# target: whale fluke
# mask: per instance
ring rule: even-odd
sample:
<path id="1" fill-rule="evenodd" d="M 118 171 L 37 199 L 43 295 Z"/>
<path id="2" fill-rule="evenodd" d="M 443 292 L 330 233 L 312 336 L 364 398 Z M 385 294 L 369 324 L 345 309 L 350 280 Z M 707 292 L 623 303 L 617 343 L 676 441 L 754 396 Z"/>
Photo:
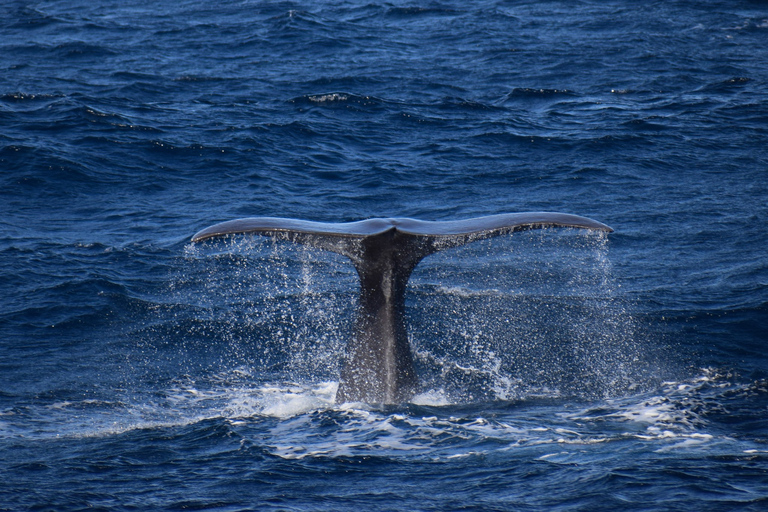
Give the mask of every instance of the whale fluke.
<path id="1" fill-rule="evenodd" d="M 357 270 L 360 280 L 359 307 L 352 338 L 348 343 L 336 398 L 336 402 L 401 403 L 410 399 L 416 391 L 418 383 L 406 330 L 404 304 L 406 285 L 413 270 L 423 258 L 435 252 L 475 241 L 525 230 L 553 227 L 576 228 L 612 232 L 610 227 L 589 218 L 568 214 L 548 212 L 502 214 L 456 221 L 426 221 L 404 218 L 378 218 L 346 223 L 326 223 L 271 217 L 246 218 L 216 224 L 199 232 L 192 237 L 192 242 L 234 234 L 250 233 L 274 237 L 338 253 L 348 257 Z"/>

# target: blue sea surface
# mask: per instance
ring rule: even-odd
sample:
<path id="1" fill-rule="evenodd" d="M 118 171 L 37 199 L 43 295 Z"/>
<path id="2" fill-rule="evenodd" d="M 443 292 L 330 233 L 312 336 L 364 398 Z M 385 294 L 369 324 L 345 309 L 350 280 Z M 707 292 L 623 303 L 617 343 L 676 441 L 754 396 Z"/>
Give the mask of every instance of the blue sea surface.
<path id="1" fill-rule="evenodd" d="M 0 510 L 407 510 L 430 511 L 471 510 L 767 510 L 768 498 L 768 2 L 755 0 L 587 1 L 270 1 L 243 0 L 9 1 L 0 4 Z M 609 235 L 566 229 L 535 230 L 474 243 L 428 256 L 413 273 L 406 299 L 409 333 L 422 388 L 409 404 L 335 403 L 341 362 L 356 310 L 358 277 L 344 257 L 247 234 L 193 245 L 191 235 L 216 222 L 251 216 L 276 216 L 336 223 L 383 216 L 448 220 L 523 211 L 556 211 L 589 216 L 616 229 Z"/>

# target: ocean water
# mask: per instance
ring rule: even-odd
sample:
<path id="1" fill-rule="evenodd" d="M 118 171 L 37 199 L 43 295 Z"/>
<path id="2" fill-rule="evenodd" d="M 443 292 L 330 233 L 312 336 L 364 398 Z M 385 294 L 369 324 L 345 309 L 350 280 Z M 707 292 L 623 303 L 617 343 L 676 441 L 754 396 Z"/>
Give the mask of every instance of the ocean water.
<path id="1" fill-rule="evenodd" d="M 763 1 L 326 1 L 72 1 L 6 1 L 0 7 L 0 510 L 765 510 L 768 505 L 768 5 Z M 558 211 L 589 216 L 616 229 L 608 236 L 557 228 L 515 234 L 431 255 L 418 267 L 409 284 L 406 315 L 422 388 L 411 403 L 394 406 L 335 403 L 340 363 L 355 311 L 357 275 L 343 257 L 248 235 L 192 245 L 190 235 L 215 222 L 250 216 L 276 216 L 331 222 L 395 216 L 444 221 L 518 211 Z"/>

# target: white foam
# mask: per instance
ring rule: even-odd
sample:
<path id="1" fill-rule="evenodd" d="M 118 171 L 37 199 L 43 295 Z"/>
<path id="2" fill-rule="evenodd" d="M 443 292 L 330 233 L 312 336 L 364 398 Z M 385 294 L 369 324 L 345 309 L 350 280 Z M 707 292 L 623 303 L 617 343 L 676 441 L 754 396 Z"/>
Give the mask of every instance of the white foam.
<path id="1" fill-rule="evenodd" d="M 333 406 L 338 384 L 331 382 L 326 382 L 310 390 L 300 390 L 288 392 L 274 388 L 267 393 L 260 396 L 256 402 L 257 407 L 253 411 L 262 415 L 280 418 L 289 418 L 315 410 L 328 408 Z"/>
<path id="2" fill-rule="evenodd" d="M 679 439 L 679 441 L 673 444 L 664 446 L 654 451 L 657 453 L 664 453 L 676 450 L 688 449 L 700 446 L 713 440 L 713 436 L 709 434 L 693 433 L 686 435 L 670 435 L 671 438 Z"/>
<path id="3" fill-rule="evenodd" d="M 434 406 L 438 407 L 452 405 L 445 391 L 441 389 L 437 390 L 431 390 L 414 396 L 411 402 L 416 405 L 430 406 Z"/>
<path id="4" fill-rule="evenodd" d="M 53 409 L 63 409 L 68 407 L 74 404 L 70 401 L 62 401 L 60 402 L 56 402 L 47 406 L 48 408 Z"/>
<path id="5" fill-rule="evenodd" d="M 349 98 L 347 95 L 336 93 L 330 93 L 332 94 L 317 95 L 309 96 L 308 99 L 313 102 L 319 103 L 341 101 L 345 101 Z"/>

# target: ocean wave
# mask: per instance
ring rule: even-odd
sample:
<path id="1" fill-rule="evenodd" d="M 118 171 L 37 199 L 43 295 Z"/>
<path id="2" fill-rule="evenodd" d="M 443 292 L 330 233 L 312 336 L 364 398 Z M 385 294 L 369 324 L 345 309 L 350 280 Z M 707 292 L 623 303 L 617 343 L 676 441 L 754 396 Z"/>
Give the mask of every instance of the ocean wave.
<path id="1" fill-rule="evenodd" d="M 28 93 L 19 91 L 12 93 L 7 93 L 0 95 L 0 101 L 12 103 L 21 102 L 47 102 L 59 99 L 65 96 L 60 94 L 40 93 Z"/>
<path id="2" fill-rule="evenodd" d="M 93 44 L 83 41 L 68 41 L 56 45 L 52 47 L 53 50 L 58 57 L 67 58 L 81 58 L 85 59 L 100 58 L 106 58 L 118 54 L 118 51 L 100 44 Z"/>
<path id="3" fill-rule="evenodd" d="M 437 106 L 442 110 L 453 110 L 457 109 L 469 111 L 496 111 L 500 109 L 494 105 L 471 99 L 467 99 L 459 97 L 444 97 Z"/>
<path id="4" fill-rule="evenodd" d="M 516 87 L 518 88 L 513 88 L 511 92 L 507 94 L 506 99 L 513 99 L 518 97 L 523 98 L 547 98 L 563 96 L 577 96 L 573 91 L 566 89 L 539 88 L 521 87 Z"/>
<path id="5" fill-rule="evenodd" d="M 454 16 L 461 11 L 456 9 L 445 7 L 431 7 L 409 6 L 403 7 L 389 7 L 386 11 L 386 15 L 395 17 L 414 18 L 424 16 L 431 17 L 436 15 L 439 16 Z"/>
<path id="6" fill-rule="evenodd" d="M 330 93 L 311 94 L 298 97 L 291 99 L 290 102 L 296 105 L 303 106 L 336 107 L 341 107 L 367 111 L 375 110 L 383 108 L 386 102 L 384 100 L 371 96 L 366 96 L 343 92 L 328 92 Z"/>

